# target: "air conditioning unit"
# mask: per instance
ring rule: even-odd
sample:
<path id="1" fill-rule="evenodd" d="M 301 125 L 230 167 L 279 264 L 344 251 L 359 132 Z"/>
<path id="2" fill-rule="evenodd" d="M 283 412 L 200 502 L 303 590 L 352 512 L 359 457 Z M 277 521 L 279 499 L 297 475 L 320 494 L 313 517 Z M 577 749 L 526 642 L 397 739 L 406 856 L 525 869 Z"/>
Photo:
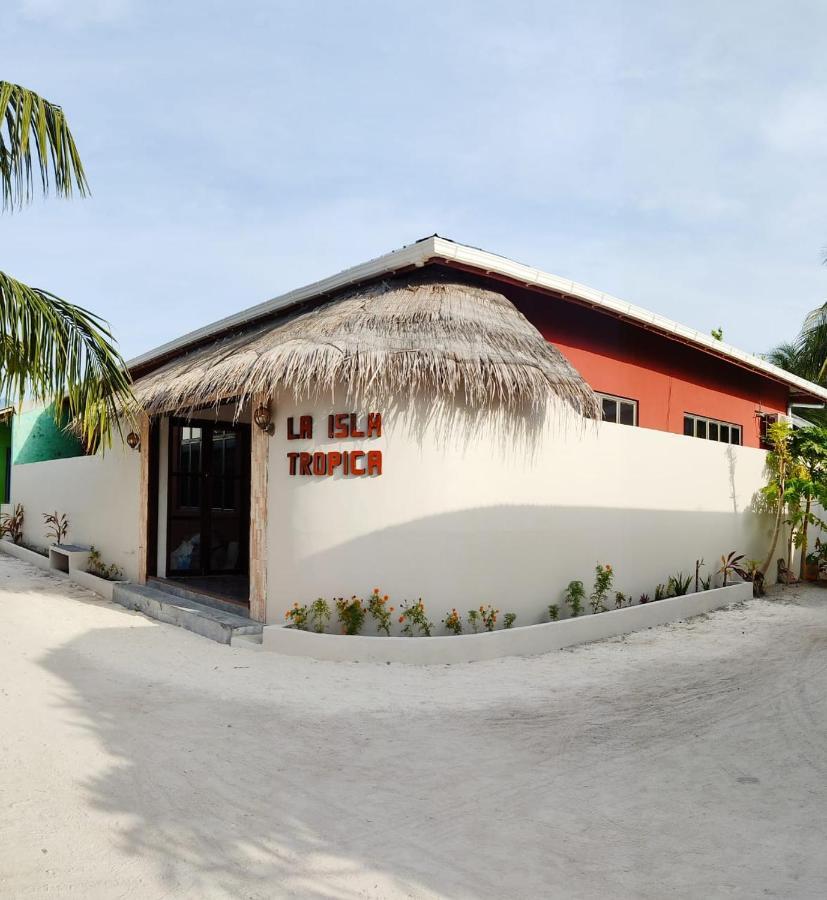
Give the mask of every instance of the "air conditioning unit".
<path id="1" fill-rule="evenodd" d="M 767 425 L 774 424 L 778 422 L 785 422 L 791 425 L 793 421 L 790 415 L 783 413 L 760 413 L 759 415 Z"/>

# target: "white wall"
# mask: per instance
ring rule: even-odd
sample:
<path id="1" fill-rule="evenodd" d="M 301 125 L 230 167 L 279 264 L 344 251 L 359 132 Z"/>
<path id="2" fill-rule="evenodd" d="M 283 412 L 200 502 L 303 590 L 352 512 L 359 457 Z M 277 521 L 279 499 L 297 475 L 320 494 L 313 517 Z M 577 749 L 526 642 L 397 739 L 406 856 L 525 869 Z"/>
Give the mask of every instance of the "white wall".
<path id="1" fill-rule="evenodd" d="M 296 403 L 285 397 L 277 401 L 276 432 L 271 442 L 268 548 L 268 622 L 280 622 L 289 604 L 343 595 L 367 596 L 375 585 L 391 595 L 393 603 L 422 596 L 431 618 L 438 622 L 453 605 L 462 612 L 488 603 L 518 614 L 518 625 L 543 621 L 548 603 L 562 603 L 563 587 L 576 578 L 591 586 L 596 562 L 613 564 L 617 589 L 639 596 L 678 571 L 694 572 L 694 560 L 704 557 L 709 572 L 723 554 L 735 549 L 757 559 L 767 551 L 769 523 L 749 510 L 754 496 L 763 483 L 764 452 L 621 425 L 545 426 L 534 442 L 522 440 L 516 430 L 488 422 L 469 437 L 460 426 L 450 430 L 436 422 L 419 427 L 428 409 L 382 411 L 385 434 L 371 441 L 328 440 L 326 414 L 359 408 L 346 403 Z M 373 478 L 288 476 L 287 452 L 299 450 L 362 449 L 383 449 L 384 475 Z M 312 441 L 286 441 L 286 416 L 313 413 L 316 433 Z"/>
<path id="2" fill-rule="evenodd" d="M 68 542 L 96 546 L 107 564 L 115 563 L 123 569 L 127 578 L 137 578 L 138 511 L 140 454 L 115 440 L 115 445 L 103 455 L 87 456 L 18 465 L 13 466 L 12 503 L 22 503 L 24 508 L 24 542 L 43 547 L 50 543 L 44 531 L 43 513 L 66 513 L 70 523 Z"/>
<path id="3" fill-rule="evenodd" d="M 614 565 L 617 588 L 627 593 L 650 592 L 677 570 L 689 574 L 699 556 L 711 566 L 730 549 L 760 558 L 767 549 L 769 524 L 749 510 L 753 497 L 763 483 L 764 452 L 619 425 L 543 426 L 532 442 L 512 427 L 486 421 L 470 434 L 460 424 L 450 429 L 439 417 L 425 423 L 429 408 L 383 410 L 384 436 L 369 440 L 331 440 L 326 437 L 326 414 L 360 408 L 341 402 L 296 403 L 277 397 L 274 435 L 270 442 L 268 549 L 268 622 L 280 622 L 289 604 L 356 593 L 366 597 L 375 585 L 391 595 L 393 604 L 422 596 L 432 619 L 438 622 L 453 605 L 463 613 L 486 602 L 518 614 L 518 625 L 544 620 L 548 603 L 562 603 L 562 590 L 570 580 L 581 579 L 589 589 L 597 561 Z M 46 545 L 41 513 L 56 510 L 69 514 L 71 541 L 98 546 L 107 562 L 119 564 L 130 578 L 136 577 L 140 453 L 115 447 L 103 457 L 84 457 L 15 466 L 11 499 L 26 507 L 25 540 Z M 358 448 L 384 451 L 384 475 L 374 478 L 288 476 L 287 451 Z M 286 441 L 286 416 L 313 413 L 316 432 L 313 441 Z"/>

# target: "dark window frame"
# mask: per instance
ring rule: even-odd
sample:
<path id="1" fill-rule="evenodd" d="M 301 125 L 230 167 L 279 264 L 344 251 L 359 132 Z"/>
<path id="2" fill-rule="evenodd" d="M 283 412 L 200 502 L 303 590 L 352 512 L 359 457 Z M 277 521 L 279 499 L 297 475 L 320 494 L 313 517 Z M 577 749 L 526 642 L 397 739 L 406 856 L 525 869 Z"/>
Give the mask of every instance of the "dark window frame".
<path id="1" fill-rule="evenodd" d="M 611 394 L 601 391 L 596 390 L 595 393 L 601 404 L 601 420 L 618 424 L 623 424 L 632 427 L 639 427 L 639 401 L 634 398 Z M 618 404 L 617 411 L 617 417 L 613 420 L 603 418 L 602 409 L 603 400 L 613 401 Z M 625 423 L 620 421 L 620 403 L 630 404 L 633 409 L 633 423 Z"/>
<path id="2" fill-rule="evenodd" d="M 683 417 L 684 422 L 683 435 L 699 439 L 735 446 L 743 446 L 744 430 L 743 425 L 729 421 L 720 420 L 701 414 L 689 412 L 684 412 Z M 691 419 L 693 423 L 692 433 L 687 435 L 687 419 Z M 738 435 L 738 442 L 731 440 L 733 429 L 737 429 Z M 727 440 L 722 437 L 724 428 L 727 429 Z M 712 431 L 710 426 L 714 426 L 716 436 L 712 438 Z M 699 434 L 699 422 L 703 427 L 703 434 Z"/>

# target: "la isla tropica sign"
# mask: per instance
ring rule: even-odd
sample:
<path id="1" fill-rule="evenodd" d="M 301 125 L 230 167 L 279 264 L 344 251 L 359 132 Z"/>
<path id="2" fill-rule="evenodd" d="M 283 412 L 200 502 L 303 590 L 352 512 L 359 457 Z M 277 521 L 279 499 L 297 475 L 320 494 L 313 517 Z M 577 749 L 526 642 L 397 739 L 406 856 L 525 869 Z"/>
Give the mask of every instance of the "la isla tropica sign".
<path id="1" fill-rule="evenodd" d="M 382 450 L 364 450 L 360 448 L 323 451 L 303 451 L 287 452 L 289 476 L 330 476 L 338 474 L 351 477 L 378 476 L 382 474 Z M 327 416 L 327 437 L 331 439 L 350 440 L 366 440 L 382 437 L 382 414 L 373 412 L 362 416 L 356 413 L 336 413 Z M 314 422 L 312 414 L 287 418 L 287 441 L 313 440 Z"/>

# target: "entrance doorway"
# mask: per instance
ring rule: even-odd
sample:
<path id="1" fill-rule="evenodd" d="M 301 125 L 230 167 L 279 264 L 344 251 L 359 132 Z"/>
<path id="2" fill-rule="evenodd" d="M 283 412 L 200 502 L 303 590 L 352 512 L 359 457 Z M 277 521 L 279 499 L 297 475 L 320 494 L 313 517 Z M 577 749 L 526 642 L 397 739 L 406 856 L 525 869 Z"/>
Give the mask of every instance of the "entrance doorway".
<path id="1" fill-rule="evenodd" d="M 188 587 L 237 600 L 248 601 L 250 461 L 250 426 L 245 424 L 171 419 L 169 432 L 166 578 L 185 579 Z"/>

